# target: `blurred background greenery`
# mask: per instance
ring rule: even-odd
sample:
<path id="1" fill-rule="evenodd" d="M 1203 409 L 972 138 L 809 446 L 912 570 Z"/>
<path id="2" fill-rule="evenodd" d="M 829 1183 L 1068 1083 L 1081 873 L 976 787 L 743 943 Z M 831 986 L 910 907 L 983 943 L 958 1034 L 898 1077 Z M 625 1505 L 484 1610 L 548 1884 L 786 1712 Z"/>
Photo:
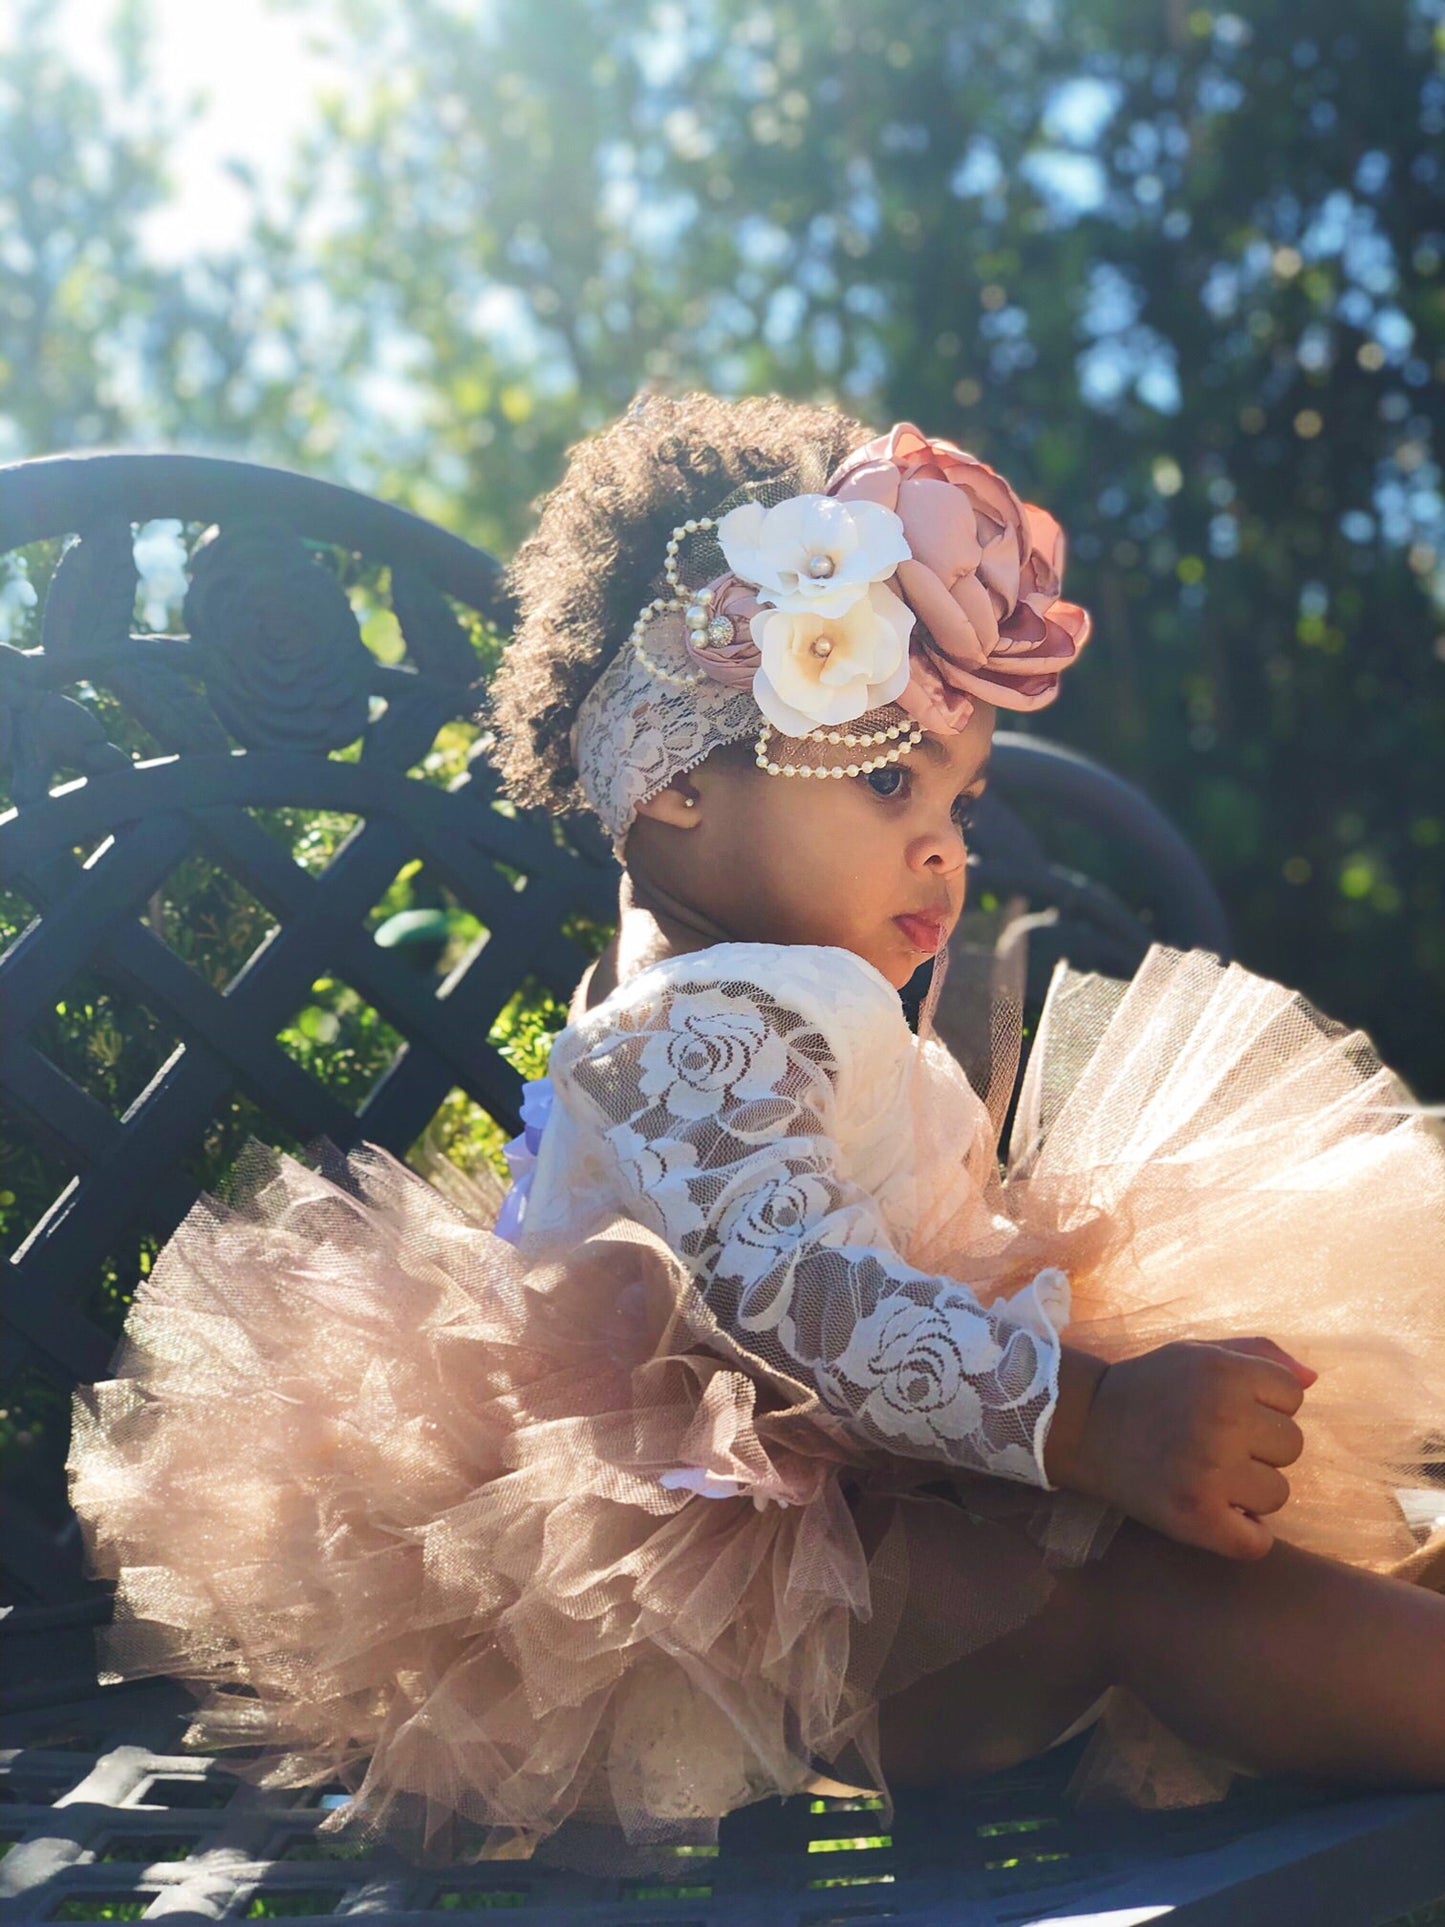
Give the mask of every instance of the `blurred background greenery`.
<path id="1" fill-rule="evenodd" d="M 1445 379 L 1445 0 L 1267 0 L 1228 11 L 1171 0 L 661 0 L 228 0 L 223 13 L 162 0 L 13 0 L 0 21 L 0 460 L 106 446 L 239 454 L 333 478 L 401 503 L 506 556 L 575 439 L 623 407 L 641 381 L 837 398 L 880 426 L 905 417 L 961 442 L 1058 515 L 1071 537 L 1065 591 L 1096 617 L 1086 668 L 1033 728 L 1092 752 L 1143 785 L 1193 838 L 1228 903 L 1242 958 L 1366 1029 L 1424 1098 L 1445 1097 L 1445 520 L 1438 445 Z M 54 558 L 37 548 L 0 563 L 0 640 L 33 647 L 35 601 Z M 139 532 L 157 626 L 183 590 L 177 524 Z M 187 141 L 223 113 L 241 134 L 218 179 L 200 180 Z M 352 1075 L 320 1017 L 294 1041 L 323 1074 Z M 118 1058 L 145 1048 L 141 1030 L 118 1015 L 83 1027 Z M 172 54 L 187 33 L 202 102 L 176 100 Z M 302 56 L 323 79 L 302 99 Z M 393 913 L 423 908 L 399 885 Z"/>
<path id="2" fill-rule="evenodd" d="M 1225 10 L 1168 0 L 406 0 L 0 0 L 0 461 L 118 446 L 232 454 L 325 476 L 400 503 L 507 556 L 575 439 L 610 418 L 644 381 L 838 399 L 879 427 L 908 418 L 991 461 L 1070 533 L 1065 592 L 1095 614 L 1086 666 L 1032 728 L 1085 749 L 1143 785 L 1190 835 L 1222 890 L 1242 958 L 1364 1028 L 1425 1099 L 1445 1098 L 1445 525 L 1439 454 L 1445 363 L 1445 0 L 1263 0 Z M 86 976 L 67 986 L 41 1047 L 116 1111 L 133 1102 L 175 1045 L 149 1013 Z M 176 872 L 146 911 L 152 926 L 222 988 L 271 926 L 236 882 L 195 863 Z M 323 975 L 280 1042 L 353 1105 L 390 1060 L 397 1038 L 352 988 Z M 372 913 L 376 936 L 440 975 L 483 933 L 412 864 Z M 155 522 L 137 530 L 141 628 L 176 628 L 194 528 Z M 0 558 L 0 642 L 29 649 L 59 544 L 40 543 Z M 69 1177 L 12 1140 L 0 1161 L 0 1233 L 11 1250 Z M 0 1384 L 0 1448 L 64 1439 L 64 1396 L 28 1377 Z M 564 1013 L 533 986 L 504 1011 L 492 1039 L 533 1076 Z M 431 1135 L 460 1164 L 500 1163 L 500 1134 L 458 1091 Z M 394 661 L 401 645 L 382 582 L 333 556 L 370 648 Z M 354 827 L 350 819 L 276 810 L 268 825 L 308 867 L 323 867 Z M 114 1332 L 155 1246 L 142 1235 L 106 1269 L 90 1312 Z M 197 1156 L 196 1183 L 212 1184 L 249 1129 L 280 1141 L 239 1099 Z M 447 728 L 417 775 L 447 784 L 464 778 L 477 732 Z M 157 754 L 103 692 L 84 687 L 114 742 Z M 34 906 L 0 895 L 0 945 L 22 930 Z"/>

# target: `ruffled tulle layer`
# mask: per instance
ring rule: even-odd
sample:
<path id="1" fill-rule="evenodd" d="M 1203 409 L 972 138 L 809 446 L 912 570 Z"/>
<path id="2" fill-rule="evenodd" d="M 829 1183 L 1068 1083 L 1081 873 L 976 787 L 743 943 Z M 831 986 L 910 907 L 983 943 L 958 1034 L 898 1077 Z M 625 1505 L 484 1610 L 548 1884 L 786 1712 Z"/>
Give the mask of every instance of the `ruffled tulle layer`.
<path id="1" fill-rule="evenodd" d="M 1279 1539 L 1359 1567 L 1445 1590 L 1445 1130 L 1382 1062 L 1366 1034 L 1331 1020 L 1289 989 L 1210 955 L 1154 947 L 1128 983 L 1059 966 L 1050 985 L 1010 1134 L 1003 1208 L 1017 1239 L 996 1262 L 1006 1282 L 1046 1253 L 1070 1269 L 1073 1311 L 1064 1341 L 1114 1361 L 1178 1341 L 1267 1336 L 1318 1372 L 1297 1415 L 1305 1450 L 1287 1469 L 1290 1497 L 1266 1522 Z M 1125 1689 L 1116 1688 L 1070 1786 L 1079 1803 L 1172 1806 L 1210 1802 L 1229 1790 L 1232 1769 L 1173 1734 Z M 932 1256 L 943 1270 L 968 1263 L 944 1238 Z"/>
<path id="2" fill-rule="evenodd" d="M 234 1770 L 268 1787 L 339 1779 L 357 1794 L 325 1830 L 387 1838 L 419 1863 L 531 1855 L 595 1869 L 659 1867 L 678 1845 L 716 1841 L 718 1818 L 742 1804 L 842 1775 L 846 1786 L 878 1786 L 877 1700 L 1005 1631 L 1044 1600 L 1053 1584 L 1037 1538 L 1055 1501 L 1026 1487 L 974 1480 L 972 1520 L 935 1483 L 939 1466 L 865 1455 L 816 1416 L 817 1399 L 764 1367 L 743 1371 L 684 1269 L 648 1231 L 621 1219 L 554 1266 L 529 1266 L 484 1223 L 498 1200 L 456 1173 L 446 1182 L 463 1209 L 377 1147 L 310 1146 L 317 1170 L 251 1141 L 237 1163 L 227 1201 L 203 1197 L 172 1238 L 135 1303 L 112 1379 L 77 1393 L 69 1471 L 94 1570 L 117 1583 L 116 1619 L 100 1636 L 108 1678 L 164 1673 L 189 1681 L 200 1701 L 188 1745 L 269 1749 Z M 708 1499 L 702 1479 L 745 1483 L 744 1496 Z M 1104 1509 L 1059 1495 L 1097 1526 Z"/>
<path id="3" fill-rule="evenodd" d="M 879 1702 L 1020 1624 L 1049 1598 L 1055 1568 L 1104 1554 L 1120 1515 L 1076 1496 L 964 1475 L 860 1446 L 805 1387 L 748 1354 L 719 1327 L 681 1264 L 644 1228 L 619 1219 L 555 1262 L 530 1265 L 491 1231 L 501 1194 L 450 1169 L 428 1182 L 378 1148 L 309 1147 L 315 1169 L 249 1143 L 225 1197 L 200 1199 L 140 1290 L 109 1380 L 77 1393 L 69 1470 L 93 1570 L 117 1584 L 116 1622 L 99 1636 L 111 1678 L 164 1672 L 189 1681 L 198 1701 L 191 1745 L 267 1749 L 235 1770 L 266 1786 L 342 1781 L 356 1796 L 325 1830 L 387 1838 L 419 1863 L 520 1856 L 609 1871 L 666 1865 L 677 1846 L 715 1842 L 719 1817 L 757 1798 L 819 1787 L 819 1774 L 889 1795 L 878 1750 Z M 931 1260 L 990 1296 L 1055 1258 L 1074 1279 L 1072 1342 L 1117 1358 L 1179 1338 L 1269 1335 L 1321 1371 L 1299 1418 L 1308 1442 L 1275 1525 L 1282 1538 L 1379 1570 L 1395 1569 L 1417 1546 L 1398 1492 L 1421 1485 L 1445 1435 L 1445 1143 L 1363 1040 L 1251 973 L 1156 949 L 1129 988 L 1064 971 L 1056 978 L 1021 1096 L 1002 1198 L 1014 1229 L 983 1266 L 963 1224 L 933 1226 Z M 1230 1777 L 1118 1693 L 1085 1760 L 1079 1793 L 1157 1804 L 1219 1797 Z"/>
<path id="4" fill-rule="evenodd" d="M 1128 985 L 1059 967 L 1028 1068 L 1010 1145 L 1007 1209 L 1025 1241 L 1051 1247 L 1079 1238 L 1068 1342 L 1114 1360 L 1178 1341 L 1266 1335 L 1318 1372 L 1298 1415 L 1306 1450 L 1288 1469 L 1290 1499 L 1268 1522 L 1290 1543 L 1370 1569 L 1389 1572 L 1416 1547 L 1399 1495 L 1445 1459 L 1445 1130 L 1380 1060 L 1367 1036 L 1324 1017 L 1294 992 L 1203 953 L 1154 948 Z"/>

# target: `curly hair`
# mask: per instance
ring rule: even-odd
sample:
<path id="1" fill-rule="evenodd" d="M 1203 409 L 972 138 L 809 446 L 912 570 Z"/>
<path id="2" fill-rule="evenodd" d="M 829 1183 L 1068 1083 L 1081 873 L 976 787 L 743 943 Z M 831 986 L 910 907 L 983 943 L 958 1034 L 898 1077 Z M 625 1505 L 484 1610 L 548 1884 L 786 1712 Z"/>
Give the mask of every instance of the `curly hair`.
<path id="1" fill-rule="evenodd" d="M 586 808 L 567 739 L 580 702 L 629 632 L 640 607 L 666 585 L 661 568 L 669 532 L 683 519 L 707 514 L 742 484 L 785 475 L 796 476 L 800 490 L 821 489 L 829 472 L 872 431 L 839 410 L 770 396 L 728 400 L 695 391 L 676 398 L 644 391 L 612 425 L 572 447 L 562 480 L 541 501 L 538 528 L 519 548 L 506 577 L 520 620 L 493 679 L 484 717 L 497 736 L 493 759 L 513 800 L 562 812 Z"/>

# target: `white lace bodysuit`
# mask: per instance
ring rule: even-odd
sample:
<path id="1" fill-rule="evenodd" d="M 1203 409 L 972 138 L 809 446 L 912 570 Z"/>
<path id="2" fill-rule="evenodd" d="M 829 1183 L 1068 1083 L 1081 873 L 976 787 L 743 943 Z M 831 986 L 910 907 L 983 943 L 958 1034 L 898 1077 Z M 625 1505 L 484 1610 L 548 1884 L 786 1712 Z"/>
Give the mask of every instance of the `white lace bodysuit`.
<path id="1" fill-rule="evenodd" d="M 722 1326 L 758 1356 L 816 1389 L 823 1404 L 869 1445 L 1051 1490 L 1042 1455 L 1058 1392 L 1059 1335 L 1071 1315 L 1068 1278 L 1054 1267 L 992 1304 L 967 1284 L 969 1250 L 1002 1243 L 1007 1225 L 984 1200 L 995 1156 L 988 1112 L 956 1061 L 936 1037 L 921 1042 L 908 1027 L 896 989 L 856 953 L 830 946 L 724 943 L 647 967 L 560 1034 L 551 1053 L 547 1093 L 532 1086 L 529 1130 L 524 1213 L 513 1213 L 511 1234 L 525 1255 L 580 1237 L 620 1213 L 650 1226 L 686 1263 Z"/>

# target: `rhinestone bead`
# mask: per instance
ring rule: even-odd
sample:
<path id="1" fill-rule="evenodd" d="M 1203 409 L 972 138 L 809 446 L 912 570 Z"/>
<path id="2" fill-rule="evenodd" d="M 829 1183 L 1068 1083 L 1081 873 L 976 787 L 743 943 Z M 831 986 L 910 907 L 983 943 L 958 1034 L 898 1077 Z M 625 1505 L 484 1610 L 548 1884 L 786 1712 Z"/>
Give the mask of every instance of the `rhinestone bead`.
<path id="1" fill-rule="evenodd" d="M 713 617 L 709 623 L 706 632 L 708 641 L 712 646 L 720 648 L 732 643 L 736 633 L 733 619 L 722 614 Z"/>

